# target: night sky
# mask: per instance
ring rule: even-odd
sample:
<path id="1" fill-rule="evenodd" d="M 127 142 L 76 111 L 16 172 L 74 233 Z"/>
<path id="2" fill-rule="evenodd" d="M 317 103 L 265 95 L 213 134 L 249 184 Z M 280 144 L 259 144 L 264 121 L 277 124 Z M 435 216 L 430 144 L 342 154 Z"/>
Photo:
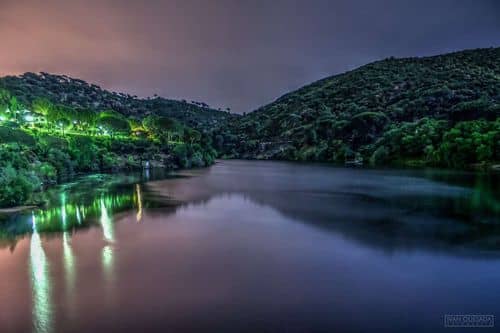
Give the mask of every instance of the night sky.
<path id="1" fill-rule="evenodd" d="M 0 0 L 0 75 L 45 71 L 77 77 L 113 90 L 145 96 L 156 94 L 171 98 L 203 101 L 215 107 L 231 107 L 234 112 L 247 112 L 273 100 L 283 94 L 320 78 L 348 70 L 371 61 L 391 56 L 413 56 L 430 55 L 468 48 L 500 46 L 500 1 L 474 0 L 387 1 L 367 0 L 326 1 L 238 0 L 119 1 L 93 0 L 78 1 L 74 0 Z"/>

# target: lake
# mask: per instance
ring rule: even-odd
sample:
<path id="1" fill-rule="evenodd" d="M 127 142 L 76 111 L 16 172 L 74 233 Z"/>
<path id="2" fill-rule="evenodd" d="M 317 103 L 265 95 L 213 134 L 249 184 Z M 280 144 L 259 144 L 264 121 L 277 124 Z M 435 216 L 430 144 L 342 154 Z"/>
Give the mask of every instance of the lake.
<path id="1" fill-rule="evenodd" d="M 445 328 L 443 322 L 445 314 L 477 314 L 500 315 L 500 180 L 499 176 L 437 170 L 378 170 L 341 168 L 328 165 L 257 161 L 221 161 L 210 168 L 169 173 L 152 171 L 141 175 L 101 175 L 87 176 L 44 193 L 48 206 L 0 223 L 0 332 L 376 332 L 459 331 Z"/>

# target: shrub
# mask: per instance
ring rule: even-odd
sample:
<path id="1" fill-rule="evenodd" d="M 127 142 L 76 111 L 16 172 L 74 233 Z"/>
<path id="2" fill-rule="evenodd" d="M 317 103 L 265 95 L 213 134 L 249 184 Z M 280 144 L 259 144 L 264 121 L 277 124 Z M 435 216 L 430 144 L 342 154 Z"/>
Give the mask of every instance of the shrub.
<path id="1" fill-rule="evenodd" d="M 377 148 L 370 158 L 370 164 L 373 165 L 381 165 L 386 163 L 389 159 L 389 152 L 388 148 L 384 146 L 379 146 L 381 147 Z"/>
<path id="2" fill-rule="evenodd" d="M 23 169 L 17 170 L 10 165 L 0 168 L 0 190 L 0 206 L 5 207 L 13 206 L 23 204 L 30 197 L 32 192 L 40 188 L 40 181 L 37 177 Z"/>
<path id="3" fill-rule="evenodd" d="M 0 143 L 16 143 L 28 146 L 35 146 L 36 142 L 33 136 L 30 135 L 21 129 L 17 129 L 4 126 L 0 126 Z"/>
<path id="4" fill-rule="evenodd" d="M 205 162 L 203 156 L 203 154 L 199 151 L 195 151 L 191 158 L 191 166 L 194 167 L 201 167 L 205 166 Z"/>
<path id="5" fill-rule="evenodd" d="M 50 148 L 47 157 L 47 161 L 53 165 L 57 171 L 58 177 L 65 177 L 74 174 L 74 163 L 68 153 L 57 148 Z"/>
<path id="6" fill-rule="evenodd" d="M 101 169 L 106 170 L 110 170 L 117 169 L 117 167 L 120 163 L 118 155 L 112 152 L 104 152 L 102 155 Z"/>
<path id="7" fill-rule="evenodd" d="M 490 122 L 483 120 L 476 120 L 457 123 L 456 125 L 444 134 L 442 143 L 439 148 L 439 156 L 440 160 L 445 166 L 452 167 L 464 167 L 473 163 L 485 163 L 495 161 L 500 159 L 498 154 L 500 138 L 500 119 L 495 122 Z"/>
<path id="8" fill-rule="evenodd" d="M 98 152 L 98 148 L 94 145 L 93 140 L 87 137 L 72 137 L 69 141 L 69 146 L 70 152 L 72 159 L 76 162 L 76 166 L 79 171 L 96 171 L 99 169 Z"/>
<path id="9" fill-rule="evenodd" d="M 53 183 L 56 181 L 57 177 L 57 171 L 54 166 L 53 167 L 50 163 L 44 162 L 40 163 L 38 163 L 34 168 L 35 172 L 43 183 Z"/>

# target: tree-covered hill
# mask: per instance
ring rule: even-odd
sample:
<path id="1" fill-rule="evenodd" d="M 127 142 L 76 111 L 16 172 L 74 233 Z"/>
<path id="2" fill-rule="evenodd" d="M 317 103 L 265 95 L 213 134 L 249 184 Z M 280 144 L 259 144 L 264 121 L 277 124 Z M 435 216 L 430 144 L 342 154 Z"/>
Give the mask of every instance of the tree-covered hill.
<path id="1" fill-rule="evenodd" d="M 66 105 L 76 109 L 90 109 L 96 111 L 114 110 L 128 117 L 142 118 L 148 115 L 153 114 L 173 118 L 188 126 L 201 130 L 206 130 L 219 125 L 227 118 L 232 116 L 227 112 L 212 109 L 204 102 L 171 100 L 156 96 L 152 98 L 143 99 L 127 94 L 107 91 L 94 84 L 90 84 L 82 80 L 73 78 L 63 75 L 54 75 L 46 73 L 26 73 L 19 76 L 9 76 L 0 78 L 0 87 L 8 91 L 18 99 L 19 103 L 29 106 L 37 99 L 42 98 L 47 99 L 53 103 Z"/>
<path id="2" fill-rule="evenodd" d="M 80 173 L 139 169 L 148 165 L 172 168 L 210 165 L 216 156 L 385 165 L 393 164 L 460 168 L 500 166 L 500 47 L 464 51 L 426 58 L 387 59 L 369 64 L 343 74 L 326 78 L 283 96 L 274 102 L 244 116 L 211 109 L 204 103 L 169 100 L 159 97 L 141 99 L 134 96 L 107 91 L 78 79 L 44 73 L 0 78 L 0 207 L 32 202 L 33 193 L 68 176 Z"/>
<path id="3" fill-rule="evenodd" d="M 0 80 L 0 208 L 35 202 L 35 194 L 49 185 L 82 173 L 138 170 L 151 167 L 178 168 L 200 167 L 212 164 L 217 153 L 212 146 L 209 129 L 226 121 L 227 113 L 209 109 L 203 103 L 198 105 L 159 98 L 144 100 L 131 96 L 109 92 L 81 81 L 62 76 L 26 74 L 19 77 L 7 77 Z"/>
<path id="4" fill-rule="evenodd" d="M 377 164 L 392 162 L 413 163 L 460 167 L 481 162 L 498 162 L 500 158 L 500 119 L 500 48 L 470 50 L 432 57 L 399 59 L 391 58 L 371 63 L 354 70 L 320 80 L 281 97 L 274 102 L 248 114 L 219 132 L 216 140 L 227 155 L 254 158 L 277 158 L 294 160 L 343 161 L 356 159 Z"/>

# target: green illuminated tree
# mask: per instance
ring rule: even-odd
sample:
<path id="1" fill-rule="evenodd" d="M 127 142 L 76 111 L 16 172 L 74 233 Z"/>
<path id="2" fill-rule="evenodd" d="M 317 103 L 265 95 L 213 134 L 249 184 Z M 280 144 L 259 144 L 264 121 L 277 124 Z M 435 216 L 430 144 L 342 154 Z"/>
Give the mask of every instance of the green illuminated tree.
<path id="1" fill-rule="evenodd" d="M 51 111 L 54 106 L 52 102 L 45 98 L 36 98 L 32 104 L 33 111 L 44 116 L 47 116 Z"/>
<path id="2" fill-rule="evenodd" d="M 165 135 L 167 141 L 171 141 L 172 137 L 175 132 L 180 130 L 180 124 L 173 119 L 166 117 L 162 117 L 154 115 L 150 115 L 143 120 L 143 126 L 150 134 L 150 135 L 156 139 L 162 139 Z"/>
<path id="3" fill-rule="evenodd" d="M 11 116 L 6 112 L 9 110 L 10 92 L 4 89 L 0 89 L 0 116 L 4 118 L 5 119 L 7 119 Z"/>
<path id="4" fill-rule="evenodd" d="M 61 131 L 63 136 L 65 135 L 65 131 L 70 125 L 70 123 L 68 119 L 63 117 L 61 118 L 59 118 L 56 122 L 57 126 Z"/>
<path id="5" fill-rule="evenodd" d="M 98 120 L 98 125 L 104 129 L 109 132 L 110 136 L 113 137 L 118 134 L 127 135 L 130 133 L 130 125 L 128 121 L 122 116 L 118 116 L 113 114 L 105 114 L 104 116 L 100 116 Z"/>
<path id="6" fill-rule="evenodd" d="M 41 98 L 37 98 L 32 104 L 33 111 L 38 114 L 42 115 L 44 118 L 46 128 L 48 125 L 48 118 L 49 114 L 54 111 L 52 111 L 54 107 L 53 103 L 48 100 L 49 99 Z"/>
<path id="7" fill-rule="evenodd" d="M 9 107 L 11 114 L 12 112 L 13 118 L 17 121 L 19 121 L 20 117 L 19 116 L 20 110 L 22 109 L 22 105 L 21 104 L 15 96 L 11 96 L 9 100 Z"/>
<path id="8" fill-rule="evenodd" d="M 83 108 L 85 109 L 80 109 L 75 111 L 73 115 L 73 123 L 76 130 L 82 131 L 88 134 L 92 134 L 92 129 L 95 127 L 98 117 L 97 113 L 90 109 Z"/>

